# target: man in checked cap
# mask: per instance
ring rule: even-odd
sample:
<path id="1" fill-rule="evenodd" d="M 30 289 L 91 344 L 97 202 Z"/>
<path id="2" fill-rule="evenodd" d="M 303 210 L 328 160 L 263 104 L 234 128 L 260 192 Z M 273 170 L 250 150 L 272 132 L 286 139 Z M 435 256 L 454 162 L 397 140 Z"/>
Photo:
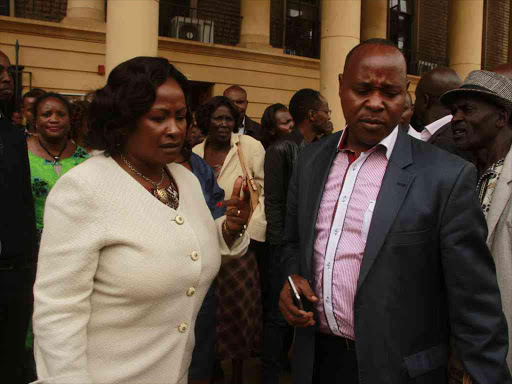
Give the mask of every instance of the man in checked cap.
<path id="1" fill-rule="evenodd" d="M 487 243 L 490 249 L 496 265 L 498 283 L 501 293 L 503 310 L 508 323 L 509 339 L 512 335 L 512 149 L 512 126 L 510 122 L 510 116 L 512 108 L 512 82 L 501 74 L 479 70 L 470 73 L 460 88 L 445 93 L 441 98 L 441 102 L 446 106 L 450 107 L 453 117 L 451 124 L 454 142 L 459 150 L 469 151 L 477 168 L 479 177 L 477 188 L 481 206 L 487 221 L 488 231 Z M 509 349 L 507 360 L 510 369 L 512 366 L 512 354 Z"/>

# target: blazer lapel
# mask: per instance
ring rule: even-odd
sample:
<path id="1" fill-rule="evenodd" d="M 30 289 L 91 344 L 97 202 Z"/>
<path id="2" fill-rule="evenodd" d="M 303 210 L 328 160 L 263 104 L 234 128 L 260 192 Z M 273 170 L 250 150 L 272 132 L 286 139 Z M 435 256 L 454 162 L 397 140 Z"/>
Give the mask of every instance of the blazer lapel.
<path id="1" fill-rule="evenodd" d="M 376 258 L 383 244 L 400 209 L 411 184 L 416 176 L 404 169 L 408 166 L 413 163 L 412 159 L 411 140 L 408 135 L 400 131 L 383 179 L 373 215 L 364 253 L 357 286 L 357 290 L 364 281 Z"/>
<path id="2" fill-rule="evenodd" d="M 451 126 L 451 122 L 448 122 L 448 123 L 441 127 L 427 142 L 432 144 L 436 141 L 438 137 L 444 134 Z"/>
<path id="3" fill-rule="evenodd" d="M 505 159 L 504 166 L 497 184 L 496 189 L 492 198 L 491 204 L 487 218 L 488 230 L 488 238 L 487 242 L 490 247 L 496 226 L 508 202 L 512 195 L 512 148 L 508 153 Z"/>
<path id="4" fill-rule="evenodd" d="M 341 133 L 333 136 L 328 144 L 319 148 L 314 159 L 311 163 L 311 169 L 307 170 L 310 180 L 307 196 L 307 200 L 303 206 L 308 207 L 308 210 L 304 217 L 307 223 L 310 223 L 308 232 L 304 244 L 312 244 L 308 251 L 306 261 L 307 261 L 308 271 L 311 271 L 311 264 L 314 248 L 314 236 L 316 221 L 324 189 L 333 161 L 337 154 L 337 147 Z"/>

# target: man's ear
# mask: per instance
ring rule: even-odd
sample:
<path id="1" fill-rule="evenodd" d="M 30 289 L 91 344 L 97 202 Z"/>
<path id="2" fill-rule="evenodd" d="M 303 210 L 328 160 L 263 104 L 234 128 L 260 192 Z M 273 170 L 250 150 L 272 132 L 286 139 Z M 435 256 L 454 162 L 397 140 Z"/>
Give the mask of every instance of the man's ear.
<path id="1" fill-rule="evenodd" d="M 343 79 L 343 74 L 340 73 L 338 76 L 339 84 L 339 96 L 341 100 L 341 94 Z"/>
<path id="2" fill-rule="evenodd" d="M 497 127 L 501 129 L 502 128 L 506 125 L 510 118 L 510 111 L 509 111 L 504 108 L 500 108 L 499 110 L 498 117 L 496 123 Z"/>
<path id="3" fill-rule="evenodd" d="M 315 121 L 315 111 L 311 109 L 308 112 L 308 116 L 309 120 L 313 121 L 314 119 Z"/>

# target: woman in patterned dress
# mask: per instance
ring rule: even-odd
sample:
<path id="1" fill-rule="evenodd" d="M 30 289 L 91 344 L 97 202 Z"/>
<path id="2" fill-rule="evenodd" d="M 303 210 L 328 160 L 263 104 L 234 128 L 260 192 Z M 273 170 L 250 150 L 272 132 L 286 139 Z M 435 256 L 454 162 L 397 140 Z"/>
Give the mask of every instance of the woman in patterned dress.
<path id="1" fill-rule="evenodd" d="M 36 222 L 39 238 L 43 229 L 43 216 L 46 199 L 51 189 L 60 177 L 74 167 L 89 158 L 87 151 L 74 143 L 69 137 L 70 127 L 70 118 L 71 106 L 68 100 L 58 93 L 49 92 L 39 97 L 34 104 L 34 112 L 36 127 L 39 135 L 29 136 L 27 142 L 31 174 L 32 188 L 35 206 Z"/>

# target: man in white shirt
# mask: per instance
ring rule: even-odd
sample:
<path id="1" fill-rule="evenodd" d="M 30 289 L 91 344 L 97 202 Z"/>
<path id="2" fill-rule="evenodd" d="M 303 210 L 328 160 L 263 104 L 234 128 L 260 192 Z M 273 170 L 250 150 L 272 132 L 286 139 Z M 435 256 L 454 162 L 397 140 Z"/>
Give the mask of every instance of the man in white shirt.
<path id="1" fill-rule="evenodd" d="M 420 133 L 419 139 L 423 141 L 428 142 L 450 152 L 458 155 L 467 159 L 467 155 L 458 151 L 453 141 L 453 136 L 450 126 L 452 116 L 449 109 L 441 104 L 440 97 L 443 93 L 460 87 L 462 82 L 459 76 L 453 69 L 444 67 L 438 67 L 422 76 L 415 90 L 416 100 L 414 106 L 414 114 L 412 120 L 412 124 Z"/>

